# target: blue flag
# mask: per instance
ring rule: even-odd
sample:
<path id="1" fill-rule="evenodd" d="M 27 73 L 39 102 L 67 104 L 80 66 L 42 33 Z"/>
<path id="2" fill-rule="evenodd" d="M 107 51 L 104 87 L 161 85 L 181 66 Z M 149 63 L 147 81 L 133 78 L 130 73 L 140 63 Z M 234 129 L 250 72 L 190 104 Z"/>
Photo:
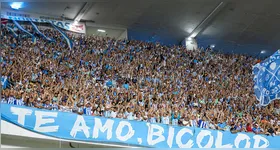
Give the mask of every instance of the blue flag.
<path id="1" fill-rule="evenodd" d="M 18 34 L 16 34 L 16 32 L 10 27 L 6 26 L 7 29 L 12 33 L 15 38 L 19 37 L 18 36 Z"/>
<path id="2" fill-rule="evenodd" d="M 59 32 L 60 32 L 60 33 L 66 41 L 70 49 L 70 51 L 73 47 L 73 43 L 69 37 L 61 30 L 57 27 L 51 23 L 52 26 Z"/>
<path id="3" fill-rule="evenodd" d="M 32 26 L 38 34 L 39 34 L 47 40 L 52 42 L 53 40 L 45 35 L 41 32 L 40 31 L 36 25 L 31 21 L 30 22 Z"/>
<path id="4" fill-rule="evenodd" d="M 8 80 L 6 76 L 2 76 L 1 79 L 1 84 L 3 89 L 6 89 L 7 88 L 9 84 Z"/>
<path id="5" fill-rule="evenodd" d="M 271 56 L 265 60 L 253 66 L 254 84 L 254 89 L 257 100 L 259 101 L 261 106 L 265 106 L 271 103 L 272 101 L 280 98 L 280 50 L 276 52 Z"/>
<path id="6" fill-rule="evenodd" d="M 13 20 L 13 22 L 17 27 L 19 29 L 27 34 L 32 37 L 32 40 L 33 44 L 36 44 L 36 37 L 32 34 L 26 30 L 15 20 Z"/>

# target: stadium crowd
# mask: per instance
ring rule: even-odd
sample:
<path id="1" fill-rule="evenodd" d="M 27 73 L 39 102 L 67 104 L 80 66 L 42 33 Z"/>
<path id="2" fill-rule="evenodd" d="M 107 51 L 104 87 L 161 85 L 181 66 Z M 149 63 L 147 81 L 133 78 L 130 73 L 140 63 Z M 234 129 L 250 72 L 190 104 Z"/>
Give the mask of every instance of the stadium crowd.
<path id="1" fill-rule="evenodd" d="M 16 37 L 3 26 L 1 32 L 1 60 L 2 76 L 6 77 L 10 84 L 7 88 L 2 90 L 2 103 L 21 105 L 57 111 L 77 113 L 81 115 L 99 116 L 174 125 L 205 128 L 235 132 L 252 132 L 256 134 L 280 135 L 280 105 L 278 101 L 274 101 L 266 107 L 259 106 L 253 91 L 252 66 L 257 63 L 257 59 L 243 55 L 218 53 L 210 49 L 202 50 L 188 50 L 181 46 L 165 46 L 155 43 L 131 40 L 118 40 L 106 37 L 85 36 L 83 35 L 75 36 L 68 32 L 67 33 L 74 43 L 74 47 L 70 50 L 65 40 L 55 29 L 45 28 L 40 31 L 48 37 L 53 38 L 57 42 L 49 42 L 41 37 L 29 26 L 23 26 L 38 37 L 37 43 L 32 43 L 32 39 L 20 31 L 15 32 L 20 36 Z M 13 24 L 7 24 L 13 28 Z"/>

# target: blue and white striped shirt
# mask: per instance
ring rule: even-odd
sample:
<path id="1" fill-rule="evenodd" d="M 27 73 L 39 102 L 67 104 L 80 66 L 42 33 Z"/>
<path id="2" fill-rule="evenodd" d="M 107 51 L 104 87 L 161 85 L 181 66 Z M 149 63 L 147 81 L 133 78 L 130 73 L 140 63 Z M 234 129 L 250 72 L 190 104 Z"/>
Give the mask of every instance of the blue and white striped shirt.
<path id="1" fill-rule="evenodd" d="M 21 99 L 14 99 L 14 105 L 16 105 L 20 106 L 24 105 L 23 98 L 19 98 Z"/>
<path id="2" fill-rule="evenodd" d="M 43 104 L 43 107 L 46 109 L 53 108 L 52 105 L 53 104 L 50 104 L 46 105 L 48 104 Z"/>
<path id="3" fill-rule="evenodd" d="M 200 128 L 208 128 L 208 122 L 200 120 L 199 119 L 199 123 L 198 123 Z"/>
<path id="4" fill-rule="evenodd" d="M 56 110 L 58 110 L 58 106 L 59 105 L 55 104 L 50 105 L 52 106 L 52 110 L 58 111 Z"/>
<path id="5" fill-rule="evenodd" d="M 197 121 L 195 120 L 190 120 L 191 124 L 191 127 L 197 127 Z"/>
<path id="6" fill-rule="evenodd" d="M 92 114 L 91 107 L 85 107 L 84 110 L 84 114 L 87 115 L 91 115 Z"/>
<path id="7" fill-rule="evenodd" d="M 111 116 L 110 111 L 105 111 L 104 113 L 104 117 L 110 118 L 109 117 Z"/>
<path id="8" fill-rule="evenodd" d="M 13 97 L 9 97 L 8 100 L 8 104 L 14 104 L 15 98 Z"/>

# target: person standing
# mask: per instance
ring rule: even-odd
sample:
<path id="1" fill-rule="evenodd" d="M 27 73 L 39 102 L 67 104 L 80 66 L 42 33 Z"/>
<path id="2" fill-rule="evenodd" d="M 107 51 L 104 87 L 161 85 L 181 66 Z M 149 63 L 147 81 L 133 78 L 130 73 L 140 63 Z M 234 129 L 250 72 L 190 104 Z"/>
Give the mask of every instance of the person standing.
<path id="1" fill-rule="evenodd" d="M 90 102 L 88 102 L 84 108 L 83 113 L 84 111 L 84 115 L 86 115 L 91 116 L 92 114 L 92 108 Z"/>
<path id="2" fill-rule="evenodd" d="M 207 122 L 205 117 L 204 117 L 198 121 L 198 127 L 201 128 L 208 128 L 208 120 Z"/>

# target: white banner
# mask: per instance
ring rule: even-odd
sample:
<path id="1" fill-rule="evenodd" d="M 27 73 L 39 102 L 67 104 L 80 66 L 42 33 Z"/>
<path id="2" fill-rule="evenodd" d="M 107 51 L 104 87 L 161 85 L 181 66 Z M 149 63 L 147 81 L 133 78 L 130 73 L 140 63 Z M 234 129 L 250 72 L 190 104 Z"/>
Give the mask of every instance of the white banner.
<path id="1" fill-rule="evenodd" d="M 2 15 L 1 13 L 1 18 L 10 19 L 8 20 L 25 21 L 29 21 L 41 23 L 52 23 L 57 26 L 66 30 L 68 30 L 74 32 L 85 34 L 86 32 L 86 27 L 84 23 L 73 24 L 75 23 L 72 21 L 62 21 L 50 20 L 34 18 L 28 18 L 24 17 L 12 16 Z"/>

